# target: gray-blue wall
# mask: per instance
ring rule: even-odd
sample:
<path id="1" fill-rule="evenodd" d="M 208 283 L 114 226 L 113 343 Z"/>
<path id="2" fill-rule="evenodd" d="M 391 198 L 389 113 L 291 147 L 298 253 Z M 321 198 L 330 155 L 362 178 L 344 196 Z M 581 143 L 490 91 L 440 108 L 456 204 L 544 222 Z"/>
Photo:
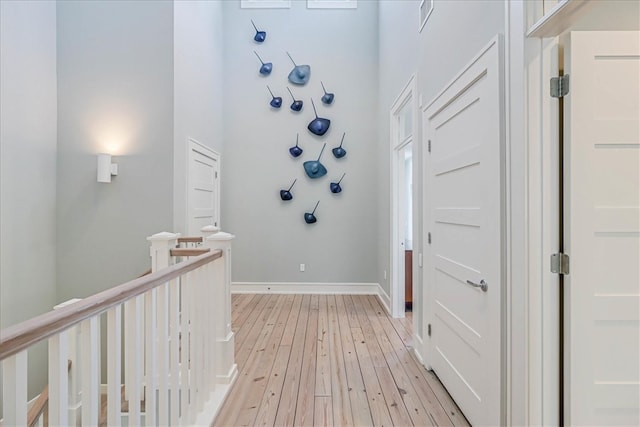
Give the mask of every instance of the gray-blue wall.
<path id="1" fill-rule="evenodd" d="M 56 95 L 56 5 L 51 2 L 4 2 L 0 3 L 0 249 L 0 329 L 28 319 L 49 310 L 55 302 L 56 290 L 55 273 L 56 235 L 55 231 L 56 209 Z M 37 345 L 29 353 L 29 396 L 39 393 L 46 382 L 46 346 Z"/>
<path id="2" fill-rule="evenodd" d="M 223 112 L 224 108 L 223 95 L 223 25 L 221 1 L 179 1 L 174 3 L 174 147 L 173 155 L 174 175 L 174 228 L 170 231 L 186 233 L 187 150 L 189 137 L 211 148 L 224 156 L 223 125 Z"/>
<path id="3" fill-rule="evenodd" d="M 354 10 L 314 10 L 306 8 L 306 2 L 294 1 L 290 9 L 241 9 L 238 1 L 226 1 L 224 5 L 225 50 L 224 55 L 225 92 L 222 101 L 224 106 L 225 154 L 222 163 L 222 225 L 225 230 L 235 233 L 233 281 L 237 282 L 376 283 L 378 190 L 380 175 L 377 167 L 378 119 L 378 4 L 362 0 Z M 288 84 L 287 76 L 293 65 L 285 54 L 289 51 L 297 64 L 311 64 L 311 79 L 305 87 Z M 317 157 L 325 141 L 327 145 L 322 159 L 329 172 L 323 179 L 311 180 L 303 172 L 303 162 Z M 310 134 L 306 126 L 314 117 L 310 100 L 313 96 L 319 115 L 332 119 L 330 130 L 323 139 Z M 287 84 L 305 104 L 303 111 L 297 115 L 288 109 L 292 99 L 286 90 Z M 274 68 L 269 78 L 258 75 L 260 63 L 252 51 L 257 51 L 266 62 L 273 62 Z M 267 32 L 266 42 L 261 45 L 255 44 L 250 19 Z M 322 92 L 321 79 L 329 91 L 336 95 L 334 104 L 327 108 L 319 102 Z M 297 177 L 293 201 L 285 203 L 279 199 L 279 190 L 288 187 Z M 338 162 L 330 150 L 339 144 L 344 131 L 347 156 Z M 287 149 L 295 144 L 296 133 L 300 133 L 300 146 L 305 150 L 301 158 L 292 159 Z M 267 83 L 284 102 L 280 110 L 271 110 Z M 343 172 L 347 172 L 340 195 L 331 195 L 328 182 L 338 180 Z M 303 214 L 311 211 L 318 199 L 317 224 L 305 225 Z M 299 272 L 300 263 L 306 264 L 306 273 Z"/>
<path id="4" fill-rule="evenodd" d="M 81 298 L 132 279 L 143 273 L 149 267 L 149 255 L 146 237 L 161 230 L 172 230 L 173 219 L 173 3 L 160 1 L 58 1 L 58 102 L 57 271 L 58 299 L 62 301 L 74 297 Z M 96 179 L 96 153 L 111 152 L 119 166 L 119 173 L 110 184 L 98 183 Z"/>

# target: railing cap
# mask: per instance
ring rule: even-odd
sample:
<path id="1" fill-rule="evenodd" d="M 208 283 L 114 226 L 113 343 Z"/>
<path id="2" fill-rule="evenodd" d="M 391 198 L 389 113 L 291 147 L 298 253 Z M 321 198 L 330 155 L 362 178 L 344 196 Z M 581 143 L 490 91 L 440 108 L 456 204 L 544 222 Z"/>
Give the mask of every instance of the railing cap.
<path id="1" fill-rule="evenodd" d="M 161 232 L 153 235 L 147 238 L 148 241 L 166 241 L 173 240 L 177 239 L 180 235 L 179 233 Z"/>
<path id="2" fill-rule="evenodd" d="M 207 237 L 206 236 L 206 240 L 215 241 L 227 241 L 235 239 L 236 236 L 232 234 L 225 232 L 218 232 L 214 234 Z"/>
<path id="3" fill-rule="evenodd" d="M 68 300 L 54 306 L 54 310 L 62 308 L 82 300 L 78 298 L 73 298 L 69 300 Z"/>
<path id="4" fill-rule="evenodd" d="M 207 225 L 201 228 L 201 232 L 206 233 L 216 233 L 220 231 L 220 228 L 216 226 L 212 225 Z"/>

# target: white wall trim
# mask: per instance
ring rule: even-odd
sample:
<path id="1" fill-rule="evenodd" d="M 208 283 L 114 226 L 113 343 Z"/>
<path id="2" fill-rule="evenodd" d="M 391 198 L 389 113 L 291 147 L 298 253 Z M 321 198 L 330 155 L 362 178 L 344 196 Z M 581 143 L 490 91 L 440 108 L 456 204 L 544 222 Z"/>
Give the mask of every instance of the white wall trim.
<path id="1" fill-rule="evenodd" d="M 391 315 L 390 304 L 391 304 L 389 295 L 386 292 L 378 283 L 378 292 L 377 294 L 378 298 L 389 315 Z"/>
<path id="2" fill-rule="evenodd" d="M 357 0 L 307 0 L 307 9 L 357 9 Z"/>
<path id="3" fill-rule="evenodd" d="M 376 295 L 389 314 L 390 300 L 389 296 L 380 285 L 379 283 L 332 283 L 310 282 L 233 282 L 231 286 L 231 294 L 249 294 L 262 293 L 285 294 L 316 294 L 353 295 Z"/>
<path id="4" fill-rule="evenodd" d="M 506 279 L 504 299 L 503 338 L 503 362 L 504 366 L 502 387 L 503 425 L 528 425 L 529 398 L 528 391 L 530 382 L 528 352 L 529 337 L 528 312 L 528 288 L 530 284 L 529 266 L 528 223 L 527 205 L 529 186 L 528 154 L 526 141 L 525 98 L 525 21 L 525 5 L 521 2 L 505 2 L 504 90 L 505 136 L 505 166 L 506 228 L 505 243 Z"/>
<path id="5" fill-rule="evenodd" d="M 378 295 L 380 287 L 379 283 L 333 283 L 311 282 L 233 282 L 231 286 L 231 294 L 238 294 L 264 293 L 285 294 L 346 294 L 369 295 Z"/>
<path id="6" fill-rule="evenodd" d="M 259 9 L 282 8 L 291 8 L 291 0 L 241 0 L 240 8 L 246 9 Z"/>

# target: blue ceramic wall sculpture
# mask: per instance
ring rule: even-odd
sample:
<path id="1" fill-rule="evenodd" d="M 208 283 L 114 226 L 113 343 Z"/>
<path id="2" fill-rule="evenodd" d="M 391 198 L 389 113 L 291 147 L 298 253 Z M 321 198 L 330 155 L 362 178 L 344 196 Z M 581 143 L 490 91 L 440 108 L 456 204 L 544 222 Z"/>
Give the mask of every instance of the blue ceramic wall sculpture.
<path id="1" fill-rule="evenodd" d="M 312 224 L 317 222 L 317 219 L 315 215 L 315 212 L 319 204 L 319 200 L 315 205 L 314 209 L 311 213 L 307 212 L 304 215 L 304 219 L 307 224 Z"/>
<path id="2" fill-rule="evenodd" d="M 295 179 L 291 186 L 286 190 L 280 190 L 280 198 L 284 201 L 289 201 L 293 199 L 293 194 L 292 196 L 291 190 L 295 184 L 297 180 L 298 179 Z"/>
<path id="3" fill-rule="evenodd" d="M 305 171 L 310 178 L 314 179 L 319 178 L 327 174 L 327 170 L 324 165 L 320 164 L 320 159 L 324 150 L 326 146 L 326 142 L 323 147 L 317 160 L 308 161 L 304 162 L 303 166 Z"/>
<path id="4" fill-rule="evenodd" d="M 294 67 L 288 76 L 288 80 L 292 83 L 298 85 L 305 85 L 308 81 L 310 77 L 310 65 L 297 65 L 288 52 L 286 52 L 290 59 L 294 65 Z"/>
<path id="5" fill-rule="evenodd" d="M 266 39 L 267 34 L 266 33 L 265 31 L 259 31 L 256 26 L 253 20 L 251 20 L 251 22 L 256 32 L 253 40 L 259 43 L 263 43 Z"/>
<path id="6" fill-rule="evenodd" d="M 343 133 L 342 139 L 340 144 L 341 145 L 332 149 L 332 152 L 335 158 L 339 159 L 345 156 L 347 152 L 342 147 L 346 133 Z"/>
<path id="7" fill-rule="evenodd" d="M 278 109 L 281 107 L 282 103 L 282 98 L 280 97 L 275 97 L 269 86 L 267 84 L 267 87 L 272 97 L 272 99 L 270 102 L 271 107 Z"/>
<path id="8" fill-rule="evenodd" d="M 255 50 L 254 53 L 258 58 L 262 64 L 259 70 L 260 74 L 265 76 L 269 75 L 272 71 L 273 67 L 273 65 L 271 62 L 265 63 L 257 53 Z"/>
<path id="9" fill-rule="evenodd" d="M 325 88 L 323 83 L 321 80 L 322 89 L 323 87 L 324 94 L 321 99 L 321 101 L 326 105 L 331 105 L 334 99 L 334 93 L 328 93 Z"/>
<path id="10" fill-rule="evenodd" d="M 292 157 L 293 156 L 295 158 L 299 157 L 303 152 L 303 149 L 299 147 L 298 142 L 299 134 L 297 134 L 296 137 L 296 145 L 292 147 L 289 148 L 289 151 Z"/>
<path id="11" fill-rule="evenodd" d="M 343 173 L 343 174 L 339 181 L 337 182 L 331 182 L 330 185 L 330 191 L 335 194 L 340 193 L 342 190 L 340 184 L 346 173 Z"/>
<path id="12" fill-rule="evenodd" d="M 312 133 L 319 136 L 323 136 L 327 132 L 329 128 L 331 123 L 329 119 L 323 118 L 318 117 L 317 112 L 312 98 L 311 100 L 314 111 L 315 117 L 308 125 L 308 130 Z"/>
<path id="13" fill-rule="evenodd" d="M 292 104 L 290 105 L 290 109 L 293 111 L 298 112 L 302 110 L 303 106 L 303 101 L 301 100 L 296 100 L 292 92 L 288 86 L 287 89 L 289 92 L 293 100 Z"/>

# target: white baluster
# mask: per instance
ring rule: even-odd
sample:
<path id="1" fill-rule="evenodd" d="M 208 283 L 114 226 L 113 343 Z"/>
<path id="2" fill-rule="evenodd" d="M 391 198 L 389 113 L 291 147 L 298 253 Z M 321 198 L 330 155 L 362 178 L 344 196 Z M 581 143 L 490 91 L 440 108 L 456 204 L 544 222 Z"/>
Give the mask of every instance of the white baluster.
<path id="1" fill-rule="evenodd" d="M 192 322 L 194 333 L 195 352 L 192 355 L 192 370 L 191 374 L 193 379 L 194 387 L 191 389 L 195 391 L 195 407 L 192 422 L 195 422 L 197 415 L 201 410 L 203 406 L 202 393 L 202 387 L 203 375 L 202 371 L 203 363 L 203 356 L 202 352 L 204 327 L 203 318 L 202 302 L 203 298 L 202 289 L 202 272 L 201 268 L 193 271 L 193 276 L 194 310 L 192 318 Z"/>
<path id="2" fill-rule="evenodd" d="M 68 345 L 68 331 L 63 331 L 49 339 L 49 418 L 48 423 L 52 426 L 69 426 L 68 395 L 68 361 L 67 357 Z"/>
<path id="3" fill-rule="evenodd" d="M 141 393 L 142 371 L 142 342 L 143 338 L 142 331 L 142 296 L 139 296 L 134 299 L 130 300 L 125 303 L 125 342 L 126 350 L 125 367 L 126 371 L 125 384 L 126 397 L 128 400 L 128 408 L 129 412 L 128 423 L 129 426 L 142 426 L 141 419 L 140 399 Z"/>
<path id="4" fill-rule="evenodd" d="M 202 315 L 201 319 L 202 325 L 201 343 L 202 359 L 201 384 L 200 394 L 201 398 L 200 402 L 203 406 L 198 409 L 201 410 L 204 406 L 204 402 L 208 398 L 209 382 L 209 372 L 210 360 L 208 351 L 209 347 L 210 337 L 215 335 L 215 330 L 210 329 L 210 318 L 212 314 L 211 305 L 211 301 L 209 298 L 209 290 L 211 285 L 209 282 L 208 270 L 209 264 L 199 267 L 201 285 L 199 302 Z"/>
<path id="5" fill-rule="evenodd" d="M 81 323 L 81 374 L 82 396 L 82 425 L 98 425 L 100 407 L 99 404 L 100 368 L 99 330 L 98 317 L 93 317 Z"/>
<path id="6" fill-rule="evenodd" d="M 145 312 L 145 414 L 145 425 L 156 425 L 156 409 L 157 405 L 156 401 L 157 349 L 157 289 L 152 289 L 144 294 Z"/>
<path id="7" fill-rule="evenodd" d="M 219 249 L 223 251 L 223 283 L 216 283 L 215 289 L 216 293 L 212 302 L 219 305 L 214 311 L 216 314 L 216 331 L 217 343 L 216 348 L 217 382 L 221 384 L 229 384 L 238 371 L 234 359 L 234 334 L 231 327 L 231 277 L 232 255 L 231 245 L 235 235 L 224 232 L 218 232 L 207 237 L 204 243 L 205 247 L 212 249 L 212 250 Z"/>
<path id="8" fill-rule="evenodd" d="M 122 310 L 120 304 L 108 311 L 107 318 L 107 425 L 112 426 L 121 426 L 121 360 L 122 352 L 121 346 Z"/>
<path id="9" fill-rule="evenodd" d="M 198 286 L 199 280 L 198 275 L 198 271 L 194 270 L 189 274 L 190 302 L 190 357 L 189 361 L 190 389 L 189 407 L 190 417 L 190 424 L 194 423 L 196 419 L 198 411 L 199 373 L 199 347 L 200 339 L 199 335 L 201 326 L 199 322 L 200 314 L 198 308 L 198 300 L 200 296 L 198 292 Z"/>
<path id="10" fill-rule="evenodd" d="M 179 423 L 180 391 L 180 329 L 180 321 L 179 294 L 180 288 L 178 279 L 173 279 L 169 285 L 169 324 L 171 337 L 170 338 L 170 373 L 171 377 L 170 390 L 170 407 L 171 425 L 176 427 Z"/>
<path id="11" fill-rule="evenodd" d="M 145 295 L 145 308 L 146 314 L 144 320 L 145 324 L 144 329 L 146 333 L 144 358 L 146 367 L 145 381 L 146 387 L 145 402 L 146 424 L 155 424 L 156 412 L 156 388 L 158 381 L 161 387 L 159 391 L 161 424 L 166 424 L 168 407 L 167 395 L 168 391 L 166 376 L 168 372 L 168 345 L 167 312 L 165 308 L 167 304 L 166 290 L 160 287 L 160 300 L 156 300 L 158 292 L 157 288 Z M 147 241 L 151 242 L 150 251 L 152 272 L 156 272 L 173 264 L 173 259 L 170 254 L 170 250 L 177 246 L 177 239 L 181 234 L 165 232 L 161 232 L 148 237 Z M 148 312 L 153 305 L 153 313 Z M 157 372 L 162 373 L 158 379 Z M 162 329 L 157 331 L 158 326 Z"/>
<path id="12" fill-rule="evenodd" d="M 164 426 L 169 425 L 169 388 L 168 384 L 169 378 L 169 342 L 170 338 L 169 333 L 169 299 L 168 297 L 169 283 L 165 283 L 157 288 L 157 328 L 158 334 L 157 347 L 157 359 L 158 385 L 158 419 L 159 425 Z"/>
<path id="13" fill-rule="evenodd" d="M 3 384 L 3 426 L 22 426 L 27 424 L 27 351 L 25 350 L 3 360 L 2 362 Z"/>
<path id="14" fill-rule="evenodd" d="M 180 277 L 180 289 L 181 295 L 180 299 L 181 307 L 180 313 L 181 321 L 181 330 L 180 353 L 181 368 L 180 385 L 181 389 L 180 394 L 181 401 L 180 408 L 180 417 L 181 425 L 191 425 L 190 420 L 191 413 L 190 402 L 191 379 L 190 372 L 192 343 L 191 316 L 192 295 L 191 282 L 192 273 L 188 273 Z"/>

